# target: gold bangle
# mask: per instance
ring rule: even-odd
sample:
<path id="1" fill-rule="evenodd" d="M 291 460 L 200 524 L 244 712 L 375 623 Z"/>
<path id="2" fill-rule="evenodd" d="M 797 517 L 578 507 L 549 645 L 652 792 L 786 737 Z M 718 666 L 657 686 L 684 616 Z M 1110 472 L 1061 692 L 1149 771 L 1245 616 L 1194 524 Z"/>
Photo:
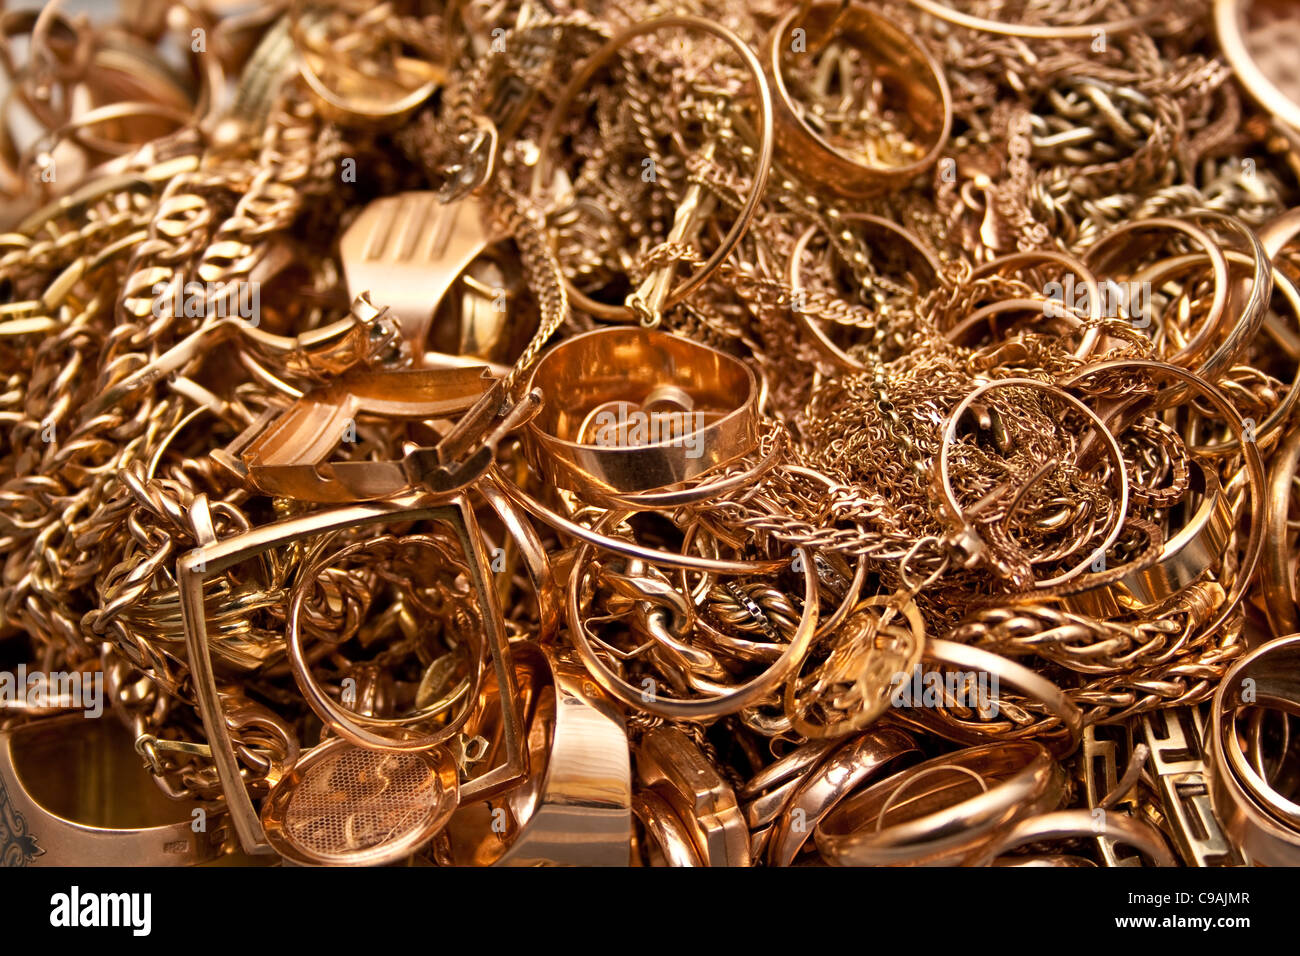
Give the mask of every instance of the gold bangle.
<path id="1" fill-rule="evenodd" d="M 1028 741 L 980 745 L 934 758 L 899 772 L 840 803 L 815 829 L 816 844 L 824 859 L 834 865 L 949 865 L 961 862 L 988 844 L 998 832 L 1026 815 L 1055 807 L 1064 793 L 1064 773 L 1042 746 Z M 904 814 L 902 821 L 886 825 L 886 818 L 891 808 Z M 915 786 L 926 779 L 932 782 L 927 790 Z"/>
<path id="2" fill-rule="evenodd" d="M 768 32 L 763 51 L 764 63 L 774 91 L 776 144 L 782 161 L 797 171 L 804 180 L 850 198 L 870 198 L 903 187 L 934 164 L 947 143 L 952 125 L 952 100 L 943 69 L 922 45 L 894 22 L 863 6 L 820 2 L 809 9 L 793 8 Z M 784 77 L 788 37 L 796 21 L 809 33 L 834 31 L 867 52 L 881 84 L 903 102 L 907 118 L 923 137 L 923 154 L 913 162 L 894 166 L 866 163 L 848 155 L 810 127 L 792 98 Z"/>
<path id="3" fill-rule="evenodd" d="M 703 721 L 737 712 L 761 702 L 797 671 L 813 642 L 818 620 L 819 586 L 812 556 L 803 549 L 797 551 L 802 563 L 805 586 L 802 615 L 796 631 L 777 659 L 762 673 L 734 690 L 707 698 L 683 700 L 667 699 L 630 684 L 600 658 L 588 637 L 582 618 L 582 590 L 594 550 L 592 544 L 582 543 L 575 555 L 567 589 L 568 633 L 577 653 L 595 681 L 614 698 L 633 708 L 663 717 Z"/>
<path id="4" fill-rule="evenodd" d="M 467 627 L 466 644 L 469 684 L 457 714 L 448 717 L 446 712 L 454 701 L 430 703 L 415 713 L 401 717 L 387 718 L 364 715 L 335 702 L 316 681 L 303 646 L 302 624 L 303 606 L 322 572 L 338 561 L 364 553 L 372 547 L 398 543 L 437 551 L 441 542 L 426 536 L 413 535 L 398 539 L 379 537 L 356 541 L 331 554 L 322 555 L 307 563 L 295 581 L 289 600 L 286 616 L 286 645 L 294 680 L 308 705 L 325 726 L 357 747 L 380 751 L 407 753 L 432 749 L 458 733 L 471 714 L 483 683 L 486 648 L 484 637 L 477 627 Z M 438 727 L 421 732 L 421 726 L 434 721 Z M 487 607 L 481 607 L 481 613 L 488 613 Z M 484 632 L 491 628 L 485 622 Z"/>
<path id="5" fill-rule="evenodd" d="M 926 645 L 923 655 L 924 660 L 978 675 L 982 673 L 989 675 L 996 695 L 1009 688 L 1033 699 L 1050 714 L 1059 727 L 1045 734 L 1037 724 L 1000 733 L 980 721 L 966 721 L 944 716 L 930 707 L 913 705 L 893 711 L 897 720 L 960 743 L 974 745 L 987 741 L 991 736 L 1008 741 L 1023 739 L 1030 734 L 1042 734 L 1041 742 L 1055 756 L 1064 758 L 1076 750 L 1082 738 L 1084 715 L 1059 687 L 1038 673 L 1001 655 L 976 647 L 945 640 L 931 639 Z"/>
<path id="6" fill-rule="evenodd" d="M 1100 285 L 1096 277 L 1079 259 L 1058 251 L 1043 249 L 1005 255 L 978 266 L 971 274 L 968 281 L 974 281 L 1013 269 L 1027 269 L 1038 263 L 1060 265 L 1072 271 L 1067 275 L 1081 277 L 1083 289 L 1087 292 L 1088 309 L 1085 317 L 1089 323 L 1099 323 L 1103 318 L 1103 299 Z M 1021 306 L 1039 310 L 1076 327 L 1083 324 L 1072 304 L 1064 301 L 1064 286 L 1059 308 L 1051 308 L 1055 301 L 1044 288 L 1045 300 L 1040 303 L 1035 300 L 1023 302 Z M 1085 359 L 1096 349 L 1103 331 L 1094 325 L 1086 330 L 1073 354 L 1076 358 Z M 960 342 L 966 331 L 988 314 L 991 307 L 986 307 L 943 333 L 949 341 Z"/>
<path id="7" fill-rule="evenodd" d="M 640 826 L 640 832 L 637 847 L 643 855 L 648 865 L 654 867 L 699 867 L 704 865 L 691 835 L 686 825 L 665 799 L 654 790 L 646 789 L 636 793 L 633 799 L 633 811 Z"/>
<path id="8" fill-rule="evenodd" d="M 1214 290 L 1210 308 L 1202 325 L 1186 344 L 1166 360 L 1171 364 L 1180 365 L 1194 362 L 1216 338 L 1224 321 L 1230 294 L 1230 270 L 1222 248 L 1207 231 L 1188 219 L 1163 218 L 1127 221 L 1099 238 L 1085 253 L 1084 261 L 1097 275 L 1104 275 L 1114 265 L 1133 256 L 1135 234 L 1165 230 L 1181 233 L 1196 242 L 1208 257 L 1214 275 Z"/>
<path id="9" fill-rule="evenodd" d="M 882 726 L 872 728 L 843 744 L 803 778 L 772 825 L 770 834 L 766 840 L 766 859 L 770 866 L 790 866 L 821 821 L 852 793 L 907 756 L 922 753 L 916 742 L 907 732 L 894 727 Z"/>
<path id="10" fill-rule="evenodd" d="M 1220 49 L 1234 71 L 1237 78 L 1252 97 L 1278 120 L 1300 131 L 1300 92 L 1287 72 L 1279 76 L 1277 68 L 1282 67 L 1283 49 L 1275 44 L 1247 42 L 1248 31 L 1253 42 L 1269 35 L 1269 30 L 1250 30 L 1249 21 L 1253 0 L 1214 0 L 1213 17 Z M 1260 60 L 1260 46 L 1268 58 Z M 1279 83 L 1288 83 L 1285 88 Z"/>
<path id="11" fill-rule="evenodd" d="M 1142 852 L 1159 867 L 1171 867 L 1177 864 L 1162 834 L 1151 824 L 1128 815 L 1108 810 L 1073 809 L 1041 814 L 1020 820 L 990 842 L 981 853 L 965 863 L 971 866 L 990 866 L 999 856 L 1024 844 L 1102 835 L 1108 839 L 1127 844 Z"/>
<path id="12" fill-rule="evenodd" d="M 1216 465 L 1192 458 L 1193 490 L 1199 492 L 1200 500 L 1183 525 L 1164 542 L 1159 553 L 1149 565 L 1135 569 L 1117 581 L 1081 591 L 1060 595 L 1065 607 L 1099 618 L 1117 617 L 1133 611 L 1143 611 L 1159 605 L 1196 580 L 1208 569 L 1221 561 L 1233 533 L 1233 517 L 1230 503 L 1222 490 Z"/>
<path id="13" fill-rule="evenodd" d="M 1077 386 L 1092 376 L 1126 368 L 1173 377 L 1209 401 L 1224 418 L 1238 440 L 1245 467 L 1251 502 L 1251 521 L 1250 532 L 1244 552 L 1236 571 L 1236 579 L 1227 597 L 1209 622 L 1204 625 L 1204 633 L 1212 633 L 1224 624 L 1244 598 L 1264 549 L 1267 500 L 1267 478 L 1259 450 L 1255 442 L 1243 441 L 1245 428 L 1241 415 L 1217 387 L 1192 372 L 1169 363 L 1146 359 L 1118 359 L 1105 361 L 1086 366 L 1061 384 L 1065 387 Z"/>
<path id="14" fill-rule="evenodd" d="M 1278 794 L 1248 761 L 1234 737 L 1237 711 L 1248 704 L 1282 710 L 1291 714 L 1300 713 L 1300 696 L 1295 677 L 1300 659 L 1300 636 L 1294 635 L 1266 642 L 1235 662 L 1223 677 L 1211 703 L 1206 740 L 1213 806 L 1229 835 L 1255 862 L 1270 866 L 1296 865 L 1300 860 L 1300 824 L 1294 803 Z"/>
<path id="15" fill-rule="evenodd" d="M 463 802 L 447 825 L 452 861 L 458 865 L 527 866 L 550 865 L 628 866 L 633 801 L 630 757 L 624 719 L 610 700 L 592 683 L 570 652 L 559 648 L 522 642 L 513 648 L 517 681 L 528 716 L 529 777 L 526 782 L 487 801 Z M 500 723 L 485 727 L 486 703 L 501 696 L 491 675 L 486 679 L 475 720 L 466 726 L 466 734 L 490 734 L 489 756 L 500 746 Z"/>
<path id="16" fill-rule="evenodd" d="M 193 866 L 216 858 L 229 831 L 222 810 L 193 801 L 168 801 L 144 770 L 125 730 L 109 713 L 101 720 L 88 720 L 89 713 L 45 719 L 0 731 L 0 819 L 6 840 L 0 866 Z M 207 817 L 203 829 L 193 827 L 200 813 Z"/>
<path id="17" fill-rule="evenodd" d="M 527 387 L 542 391 L 543 406 L 525 430 L 535 466 L 545 478 L 596 503 L 607 502 L 606 496 L 667 489 L 748 455 L 758 444 L 757 380 L 746 364 L 714 349 L 668 333 L 639 328 L 621 327 L 598 330 L 571 338 L 551 349 L 535 366 Z M 655 412 L 653 402 L 662 394 L 668 411 Z M 634 440 L 639 429 L 645 440 Z"/>
<path id="18" fill-rule="evenodd" d="M 997 388 L 1022 387 L 1044 391 L 1080 411 L 1093 425 L 1094 433 L 1101 436 L 1115 465 L 1113 472 L 1119 485 L 1119 506 L 1113 525 L 1097 548 L 1073 567 L 1051 578 L 1034 581 L 1034 589 L 1048 588 L 1069 582 L 1085 572 L 1100 554 L 1104 554 L 1118 538 L 1123 528 L 1129 505 L 1129 483 L 1122 452 L 1115 437 L 1096 413 L 1080 400 L 1057 385 L 1030 378 L 995 379 L 978 385 L 950 412 L 944 432 L 938 464 L 937 479 L 945 509 L 965 542 L 978 543 L 978 533 L 965 514 L 952 489 L 949 471 L 950 450 L 963 415 L 979 397 Z"/>

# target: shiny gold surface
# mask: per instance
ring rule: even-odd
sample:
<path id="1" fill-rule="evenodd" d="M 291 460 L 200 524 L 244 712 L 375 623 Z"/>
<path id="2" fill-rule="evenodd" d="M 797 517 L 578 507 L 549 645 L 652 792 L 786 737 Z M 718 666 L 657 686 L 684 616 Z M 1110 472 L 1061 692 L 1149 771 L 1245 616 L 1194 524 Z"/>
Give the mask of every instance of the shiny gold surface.
<path id="1" fill-rule="evenodd" d="M 125 1 L 80 17 L 56 2 L 0 12 L 0 863 L 14 865 L 797 867 L 954 865 L 1040 868 L 1289 865 L 1300 861 L 1298 585 L 1300 570 L 1300 119 L 1296 5 L 1266 0 L 937 0 L 512 1 L 506 3 Z"/>

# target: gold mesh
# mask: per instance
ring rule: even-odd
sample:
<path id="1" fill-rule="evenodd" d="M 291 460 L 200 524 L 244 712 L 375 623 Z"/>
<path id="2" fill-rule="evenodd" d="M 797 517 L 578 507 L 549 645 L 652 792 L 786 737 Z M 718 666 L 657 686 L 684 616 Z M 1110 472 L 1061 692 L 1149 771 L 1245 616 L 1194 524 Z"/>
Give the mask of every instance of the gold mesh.
<path id="1" fill-rule="evenodd" d="M 285 835 L 306 855 L 323 859 L 342 856 L 400 840 L 425 825 L 440 803 L 441 787 L 433 768 L 420 755 L 386 753 L 345 746 L 309 767 L 291 795 L 285 811 Z"/>
<path id="2" fill-rule="evenodd" d="M 1283 93 L 1295 103 L 1300 104 L 1300 7 L 1291 0 L 1254 0 L 1249 6 L 1243 34 L 1243 42 L 1260 71 Z"/>

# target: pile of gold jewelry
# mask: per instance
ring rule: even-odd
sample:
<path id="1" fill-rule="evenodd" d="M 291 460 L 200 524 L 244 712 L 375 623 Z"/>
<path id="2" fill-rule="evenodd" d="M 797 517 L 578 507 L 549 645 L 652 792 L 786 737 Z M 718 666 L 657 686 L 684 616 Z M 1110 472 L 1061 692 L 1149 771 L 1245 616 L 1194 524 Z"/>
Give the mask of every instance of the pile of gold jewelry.
<path id="1" fill-rule="evenodd" d="M 1300 613 L 1295 600 L 1300 516 L 1300 7 L 1270 0 L 385 0 L 130 0 L 95 20 L 51 4 L 0 13 L 0 858 L 5 864 L 262 862 L 447 865 L 1300 865 Z"/>

